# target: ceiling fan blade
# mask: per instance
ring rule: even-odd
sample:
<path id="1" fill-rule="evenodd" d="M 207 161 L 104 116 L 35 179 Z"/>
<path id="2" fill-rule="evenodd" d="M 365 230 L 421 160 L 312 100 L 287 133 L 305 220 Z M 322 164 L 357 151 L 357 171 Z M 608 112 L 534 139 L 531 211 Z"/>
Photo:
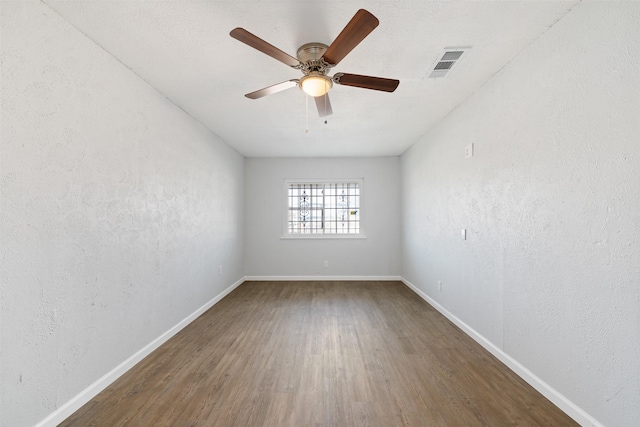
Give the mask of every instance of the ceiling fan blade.
<path id="1" fill-rule="evenodd" d="M 324 94 L 326 95 L 315 97 L 315 101 L 318 112 L 320 117 L 325 117 L 332 114 L 332 109 L 328 93 Z"/>
<path id="2" fill-rule="evenodd" d="M 286 81 L 252 92 L 244 95 L 246 97 L 252 99 L 256 99 L 294 87 L 298 85 L 299 81 L 300 80 L 294 79 Z"/>
<path id="3" fill-rule="evenodd" d="M 360 9 L 349 22 L 325 52 L 323 58 L 326 62 L 332 65 L 336 65 L 372 31 L 379 25 L 378 19 L 368 11 Z"/>
<path id="4" fill-rule="evenodd" d="M 294 57 L 286 53 L 242 28 L 235 28 L 230 32 L 230 36 L 264 53 L 269 56 L 292 67 L 296 67 L 300 65 L 300 62 Z"/>
<path id="5" fill-rule="evenodd" d="M 333 80 L 337 84 L 376 90 L 388 92 L 394 92 L 399 84 L 399 80 L 376 77 L 352 74 L 338 73 L 334 75 Z"/>

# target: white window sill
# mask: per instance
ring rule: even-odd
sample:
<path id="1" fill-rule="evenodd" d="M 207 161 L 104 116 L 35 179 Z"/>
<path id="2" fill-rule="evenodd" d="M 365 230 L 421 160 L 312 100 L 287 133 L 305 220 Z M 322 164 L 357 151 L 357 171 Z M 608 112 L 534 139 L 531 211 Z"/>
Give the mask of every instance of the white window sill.
<path id="1" fill-rule="evenodd" d="M 322 239 L 320 240 L 329 239 L 367 239 L 366 235 L 361 233 L 359 234 L 287 234 L 280 237 L 281 240 L 309 240 Z"/>

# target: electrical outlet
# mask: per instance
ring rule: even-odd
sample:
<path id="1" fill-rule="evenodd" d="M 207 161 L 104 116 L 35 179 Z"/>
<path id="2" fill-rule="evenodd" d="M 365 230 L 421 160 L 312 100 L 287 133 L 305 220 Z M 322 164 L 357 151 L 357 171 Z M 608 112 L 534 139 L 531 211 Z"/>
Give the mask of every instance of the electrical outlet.
<path id="1" fill-rule="evenodd" d="M 464 229 L 461 229 L 461 238 L 464 240 L 466 240 L 467 236 L 467 232 L 466 231 L 468 230 Z"/>
<path id="2" fill-rule="evenodd" d="M 439 280 L 438 283 L 438 289 L 441 293 L 442 291 L 442 281 Z"/>
<path id="3" fill-rule="evenodd" d="M 218 268 L 218 273 L 221 274 L 222 274 L 222 265 L 219 265 Z"/>
<path id="4" fill-rule="evenodd" d="M 329 262 L 330 261 L 326 260 L 324 262 L 324 267 L 327 268 L 329 267 Z"/>
<path id="5" fill-rule="evenodd" d="M 465 147 L 465 159 L 467 159 L 473 157 L 473 143 L 469 144 Z"/>

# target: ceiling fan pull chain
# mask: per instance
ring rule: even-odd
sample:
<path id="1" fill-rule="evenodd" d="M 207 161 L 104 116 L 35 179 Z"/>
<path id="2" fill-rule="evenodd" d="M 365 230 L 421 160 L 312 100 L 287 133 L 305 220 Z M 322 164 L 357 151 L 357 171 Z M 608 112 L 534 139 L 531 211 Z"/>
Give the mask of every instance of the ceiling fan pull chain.
<path id="1" fill-rule="evenodd" d="M 327 106 L 328 96 L 324 96 L 324 116 L 328 115 L 327 114 Z M 325 119 L 324 123 L 325 125 L 327 124 L 327 120 Z M 328 89 L 327 90 L 328 92 Z"/>
<path id="2" fill-rule="evenodd" d="M 308 99 L 309 101 L 309 97 L 306 93 L 305 96 L 305 108 L 306 112 L 305 116 L 305 133 L 308 134 L 309 132 L 309 108 L 308 106 L 309 104 Z"/>

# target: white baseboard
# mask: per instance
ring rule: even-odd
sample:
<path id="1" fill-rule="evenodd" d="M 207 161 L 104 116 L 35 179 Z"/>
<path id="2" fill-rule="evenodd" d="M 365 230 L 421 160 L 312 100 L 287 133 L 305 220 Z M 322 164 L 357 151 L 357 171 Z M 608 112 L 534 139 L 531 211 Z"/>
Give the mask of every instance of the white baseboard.
<path id="1" fill-rule="evenodd" d="M 402 281 L 402 276 L 326 276 L 314 275 L 316 276 L 245 276 L 244 280 L 247 281 L 333 281 L 331 280 L 340 281 Z"/>
<path id="2" fill-rule="evenodd" d="M 400 279 L 417 294 L 478 343 L 549 400 L 583 427 L 604 427 L 603 425 L 548 384 L 506 353 L 449 311 L 444 307 L 406 279 Z"/>
<path id="3" fill-rule="evenodd" d="M 55 427 L 71 415 L 143 359 L 218 302 L 242 283 L 244 282 L 244 278 L 242 278 L 178 323 L 160 336 L 123 362 L 68 401 L 37 424 L 35 427 Z"/>

